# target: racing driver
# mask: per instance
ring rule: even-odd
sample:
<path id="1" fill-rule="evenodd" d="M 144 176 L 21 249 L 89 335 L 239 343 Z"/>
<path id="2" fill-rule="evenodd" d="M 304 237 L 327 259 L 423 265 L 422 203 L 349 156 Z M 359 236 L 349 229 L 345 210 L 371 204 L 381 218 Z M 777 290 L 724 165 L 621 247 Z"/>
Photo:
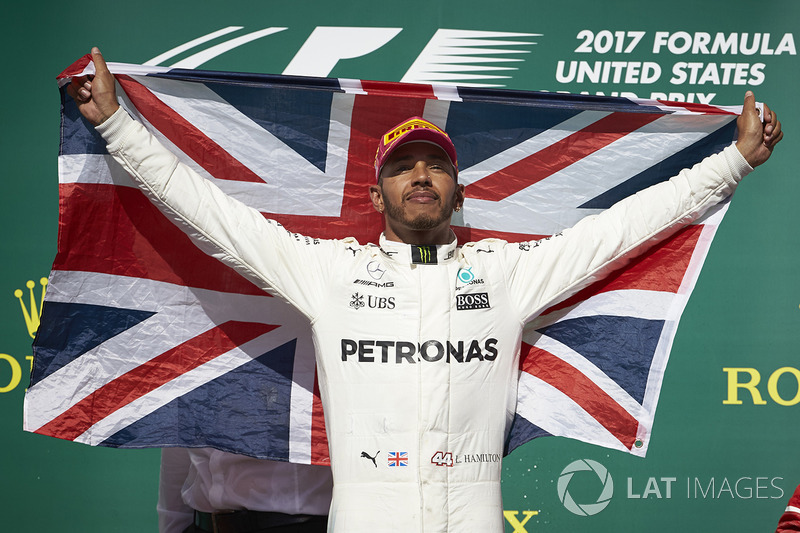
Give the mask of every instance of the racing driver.
<path id="1" fill-rule="evenodd" d="M 376 183 L 368 190 L 374 208 L 384 215 L 385 229 L 378 244 L 361 244 L 352 239 L 324 240 L 299 237 L 231 198 L 183 164 L 117 104 L 113 78 L 97 48 L 92 49 L 95 78 L 75 80 L 69 90 L 84 117 L 94 125 L 107 142 L 107 149 L 162 211 L 179 220 L 203 250 L 235 268 L 267 292 L 287 300 L 312 323 L 321 395 L 325 412 L 334 481 L 329 532 L 502 532 L 501 461 L 456 461 L 467 456 L 500 457 L 515 408 L 522 326 L 543 310 L 617 268 L 634 253 L 700 216 L 706 210 L 729 196 L 743 176 L 767 160 L 783 132 L 775 114 L 764 107 L 764 123 L 757 114 L 752 93 L 746 94 L 737 143 L 670 179 L 625 199 L 596 217 L 588 217 L 557 236 L 529 246 L 492 239 L 459 245 L 450 227 L 451 216 L 464 202 L 464 186 L 457 183 L 457 154 L 447 134 L 417 116 L 384 134 L 376 158 Z M 365 279 L 369 272 L 382 272 L 378 285 L 359 287 L 362 298 L 353 298 L 353 280 Z M 376 454 L 390 454 L 411 468 L 377 468 Z"/>

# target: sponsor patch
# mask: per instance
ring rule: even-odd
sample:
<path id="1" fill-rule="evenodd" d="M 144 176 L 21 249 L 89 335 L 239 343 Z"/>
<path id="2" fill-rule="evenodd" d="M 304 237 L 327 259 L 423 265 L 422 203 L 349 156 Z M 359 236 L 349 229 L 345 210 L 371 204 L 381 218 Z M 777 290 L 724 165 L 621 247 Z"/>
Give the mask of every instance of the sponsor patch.
<path id="1" fill-rule="evenodd" d="M 487 309 L 491 307 L 489 301 L 488 293 L 474 293 L 460 294 L 456 295 L 456 306 L 457 310 L 466 310 Z"/>
<path id="2" fill-rule="evenodd" d="M 469 268 L 463 268 L 459 270 L 457 276 L 460 281 L 465 284 L 471 282 L 475 277 L 472 271 L 471 267 Z"/>
<path id="3" fill-rule="evenodd" d="M 365 306 L 364 299 L 364 295 L 360 295 L 359 293 L 352 294 L 351 300 L 349 306 L 357 310 Z"/>
<path id="4" fill-rule="evenodd" d="M 369 286 L 379 288 L 387 288 L 394 287 L 394 282 L 389 281 L 381 283 L 376 282 L 368 280 L 356 279 L 353 283 L 355 284 Z"/>
<path id="5" fill-rule="evenodd" d="M 411 245 L 412 261 L 415 264 L 435 264 L 438 262 L 437 253 L 437 246 L 419 245 Z"/>
<path id="6" fill-rule="evenodd" d="M 410 341 L 378 340 L 363 340 L 341 339 L 341 361 L 355 360 L 360 363 L 392 363 L 396 364 L 443 361 L 447 363 L 469 363 L 473 361 L 493 361 L 498 357 L 497 339 L 489 338 L 481 342 L 477 340 L 459 340 L 445 341 L 429 340 L 418 344 Z"/>
<path id="7" fill-rule="evenodd" d="M 366 306 L 375 309 L 395 309 L 395 297 L 381 297 L 356 293 L 351 296 L 351 300 L 349 306 L 356 310 L 360 309 Z"/>
<path id="8" fill-rule="evenodd" d="M 404 467 L 408 466 L 408 452 L 388 452 L 388 467 Z"/>
<path id="9" fill-rule="evenodd" d="M 365 451 L 362 451 L 360 457 L 363 458 L 370 460 L 377 469 L 377 464 L 376 459 L 380 451 L 376 452 L 374 456 L 371 455 Z"/>
<path id="10" fill-rule="evenodd" d="M 371 261 L 367 266 L 367 272 L 373 279 L 378 280 L 382 278 L 386 271 L 384 266 L 380 262 L 376 261 Z"/>

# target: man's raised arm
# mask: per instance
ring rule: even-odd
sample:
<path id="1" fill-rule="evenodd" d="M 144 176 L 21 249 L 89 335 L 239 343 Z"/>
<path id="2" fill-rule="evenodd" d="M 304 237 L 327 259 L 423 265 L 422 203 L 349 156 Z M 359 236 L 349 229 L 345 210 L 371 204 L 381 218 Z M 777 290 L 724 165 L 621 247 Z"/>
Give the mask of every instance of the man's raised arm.
<path id="1" fill-rule="evenodd" d="M 738 135 L 736 144 L 679 173 L 668 181 L 654 185 L 618 202 L 600 214 L 587 217 L 555 238 L 541 243 L 536 254 L 518 254 L 511 246 L 513 256 L 537 262 L 513 270 L 519 275 L 508 278 L 518 284 L 512 292 L 522 298 L 518 308 L 530 310 L 529 319 L 545 307 L 561 301 L 628 263 L 631 259 L 693 221 L 731 194 L 739 181 L 755 167 L 767 161 L 783 134 L 776 114 L 764 104 L 762 119 L 756 109 L 754 95 L 749 90 L 745 96 L 742 114 L 737 118 Z M 529 289 L 533 285 L 546 288 L 538 293 Z M 542 278 L 538 280 L 531 272 Z"/>
<path id="2" fill-rule="evenodd" d="M 96 75 L 75 79 L 67 88 L 84 118 L 94 126 L 106 142 L 108 152 L 166 217 L 175 222 L 202 250 L 233 268 L 260 288 L 284 299 L 306 316 L 312 317 L 319 311 L 319 295 L 323 293 L 332 256 L 345 253 L 343 248 L 313 239 L 301 239 L 291 234 L 277 222 L 268 219 L 256 209 L 227 195 L 212 179 L 206 179 L 190 166 L 182 163 L 181 159 L 119 106 L 115 89 L 115 78 L 109 70 L 97 47 L 91 49 Z M 302 270 L 294 265 L 304 265 Z"/>

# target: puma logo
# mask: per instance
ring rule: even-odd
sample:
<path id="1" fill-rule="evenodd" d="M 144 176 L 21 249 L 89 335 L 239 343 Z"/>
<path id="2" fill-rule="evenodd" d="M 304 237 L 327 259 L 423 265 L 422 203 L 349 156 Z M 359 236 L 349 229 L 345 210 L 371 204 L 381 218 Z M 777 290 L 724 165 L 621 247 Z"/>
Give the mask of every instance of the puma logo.
<path id="1" fill-rule="evenodd" d="M 375 456 L 371 456 L 366 452 L 362 451 L 361 454 L 361 458 L 366 458 L 371 460 L 377 469 L 377 464 L 376 460 L 377 456 L 380 452 L 381 451 L 376 452 Z"/>

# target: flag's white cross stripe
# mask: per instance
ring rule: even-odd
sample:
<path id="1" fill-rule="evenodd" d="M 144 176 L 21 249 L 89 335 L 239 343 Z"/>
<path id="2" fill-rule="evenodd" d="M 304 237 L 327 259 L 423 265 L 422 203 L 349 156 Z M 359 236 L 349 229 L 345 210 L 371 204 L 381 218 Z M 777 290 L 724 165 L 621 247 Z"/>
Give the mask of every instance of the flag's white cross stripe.
<path id="1" fill-rule="evenodd" d="M 95 424 L 75 440 L 89 444 L 98 444 L 124 428 L 168 403 L 174 399 L 180 397 L 244 364 L 250 362 L 253 358 L 295 339 L 301 332 L 297 325 L 290 324 L 275 330 L 268 335 L 263 335 L 227 352 L 192 370 L 187 372 L 115 411 Z"/>
<path id="2" fill-rule="evenodd" d="M 635 176 L 705 137 L 731 120 L 727 115 L 708 117 L 692 132 L 676 133 L 680 121 L 691 120 L 696 117 L 667 115 L 627 135 L 538 182 L 497 202 L 468 198 L 463 213 L 463 224 L 473 227 L 513 232 L 549 235 L 572 226 L 587 215 L 598 213 L 600 209 L 578 208 L 584 203 Z M 473 183 L 561 140 L 578 129 L 585 127 L 607 115 L 596 112 L 584 112 L 547 131 L 462 171 L 459 176 L 464 184 Z"/>
<path id="3" fill-rule="evenodd" d="M 600 293 L 574 305 L 545 314 L 540 315 L 525 327 L 526 331 L 531 331 L 549 326 L 556 322 L 563 320 L 601 315 L 611 316 L 634 317 L 651 320 L 662 320 L 667 317 L 676 300 L 686 302 L 686 297 L 675 293 L 649 290 L 622 289 Z"/>
<path id="4" fill-rule="evenodd" d="M 290 413 L 289 441 L 289 458 L 290 462 L 309 464 L 311 460 L 311 426 L 313 406 L 314 378 L 316 374 L 315 351 L 310 333 L 298 335 L 294 361 L 292 384 L 292 397 Z"/>
<path id="5" fill-rule="evenodd" d="M 213 180 L 224 192 L 263 212 L 285 213 L 299 215 L 338 216 L 341 209 L 349 142 L 350 120 L 354 95 L 335 93 L 333 99 L 328 136 L 325 172 L 320 170 L 278 138 L 232 106 L 203 84 L 148 77 L 141 77 L 136 79 L 155 94 L 160 100 L 183 116 L 192 118 L 192 124 L 242 164 L 264 180 L 258 183 L 227 180 Z M 156 136 L 170 148 L 182 155 L 181 160 L 206 178 L 212 177 L 152 126 L 128 103 L 129 112 L 138 116 Z M 180 83 L 189 97 L 177 97 L 171 94 L 175 83 Z"/>
<path id="6" fill-rule="evenodd" d="M 59 184 L 110 184 L 136 188 L 135 184 L 125 169 L 120 165 L 108 154 L 63 154 L 58 157 Z"/>
<path id="7" fill-rule="evenodd" d="M 575 132 L 585 128 L 609 115 L 611 113 L 598 111 L 584 111 L 539 134 L 525 140 L 520 143 L 460 171 L 459 176 L 460 182 L 466 186 L 480 180 L 557 143 Z"/>
<path id="8" fill-rule="evenodd" d="M 573 367 L 586 376 L 637 420 L 649 419 L 651 415 L 639 402 L 632 398 L 626 390 L 621 387 L 591 362 L 567 346 L 547 336 L 542 336 L 535 342 L 535 346 L 552 354 Z"/>
<path id="9" fill-rule="evenodd" d="M 29 389 L 29 400 L 48 407 L 34 412 L 28 423 L 37 428 L 64 412 L 84 397 L 74 397 L 57 384 L 62 382 L 83 383 L 91 379 L 99 388 L 154 357 L 228 320 L 251 322 L 259 317 L 281 317 L 282 326 L 264 336 L 273 348 L 297 336 L 309 334 L 307 322 L 288 306 L 277 298 L 232 294 L 189 288 L 156 281 L 80 272 L 54 272 L 49 286 L 48 301 L 71 301 L 75 303 L 141 309 L 141 302 L 146 301 L 154 307 L 141 310 L 155 312 L 156 314 L 99 345 L 63 367 Z M 151 346 L 146 350 L 138 350 L 142 339 L 147 339 Z M 164 306 L 158 302 L 172 302 Z M 264 351 L 253 354 L 259 357 Z M 40 401 L 43 395 L 48 401 Z"/>
<path id="10" fill-rule="evenodd" d="M 551 385 L 532 375 L 522 372 L 518 384 L 518 392 L 517 413 L 525 419 L 553 435 L 558 436 L 565 436 L 578 439 L 588 443 L 622 451 L 628 451 L 626 447 L 606 428 L 570 398 Z M 547 409 L 542 407 L 549 405 L 559 405 L 560 409 Z M 642 455 L 641 450 L 636 448 L 631 452 L 637 455 Z"/>

